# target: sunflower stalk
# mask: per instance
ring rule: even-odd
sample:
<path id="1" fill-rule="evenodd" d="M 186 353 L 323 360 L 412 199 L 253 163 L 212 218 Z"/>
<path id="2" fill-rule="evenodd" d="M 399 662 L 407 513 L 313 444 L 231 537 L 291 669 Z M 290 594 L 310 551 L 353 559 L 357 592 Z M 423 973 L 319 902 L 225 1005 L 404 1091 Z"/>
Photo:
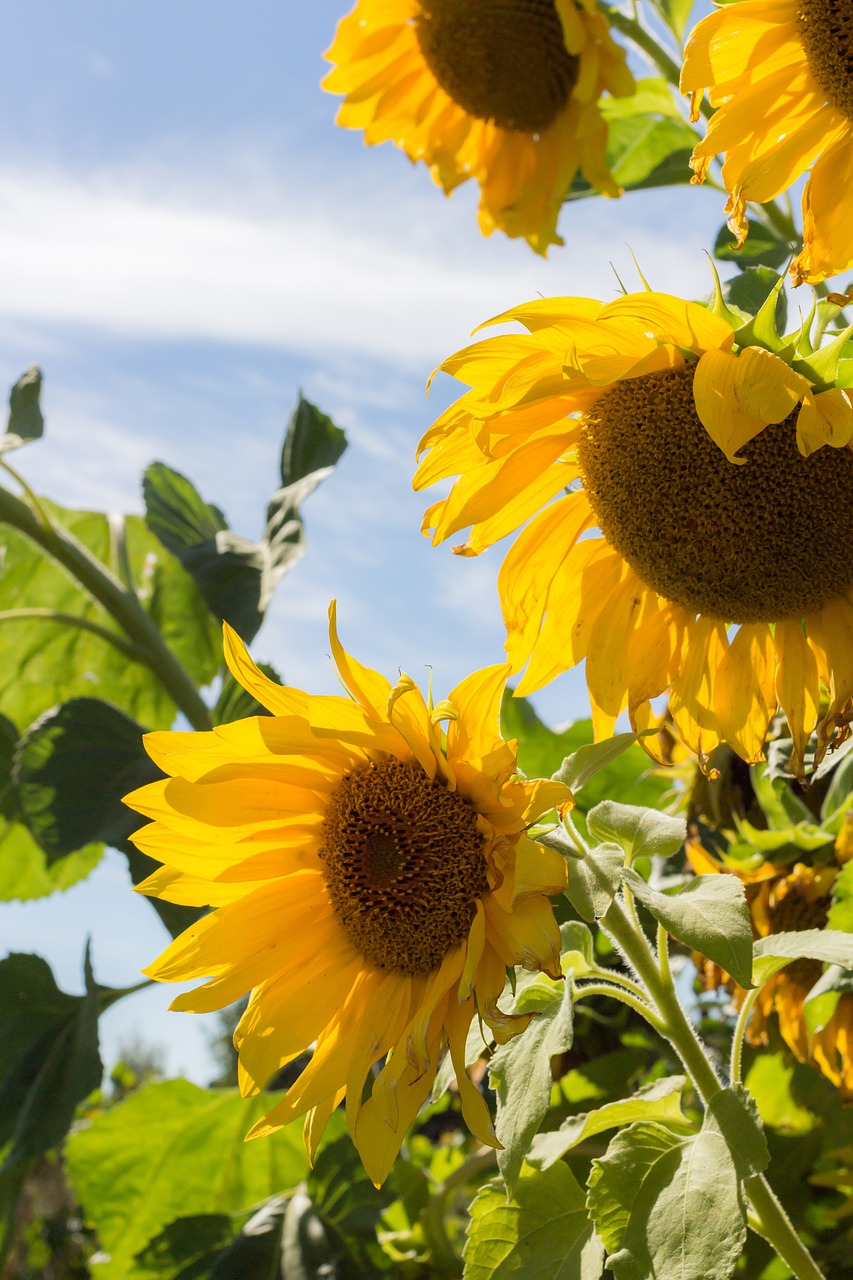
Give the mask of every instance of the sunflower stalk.
<path id="1" fill-rule="evenodd" d="M 67 530 L 54 523 L 47 525 L 37 517 L 29 505 L 0 485 L 0 523 L 9 524 L 35 543 L 70 574 L 114 619 L 136 652 L 135 659 L 150 669 L 195 730 L 209 730 L 212 726 L 210 713 L 188 672 L 166 643 L 158 627 L 142 607 L 136 594 L 122 582 Z"/>
<path id="2" fill-rule="evenodd" d="M 615 898 L 600 924 L 644 984 L 660 1018 L 660 1034 L 665 1037 L 676 1051 L 705 1106 L 724 1088 L 717 1073 L 679 1001 L 670 976 L 664 973 L 665 966 L 654 953 L 644 933 L 638 932 L 620 900 Z M 827 1280 L 800 1240 L 789 1218 L 762 1173 L 747 1180 L 745 1187 L 753 1211 L 748 1223 L 769 1243 L 797 1280 Z"/>

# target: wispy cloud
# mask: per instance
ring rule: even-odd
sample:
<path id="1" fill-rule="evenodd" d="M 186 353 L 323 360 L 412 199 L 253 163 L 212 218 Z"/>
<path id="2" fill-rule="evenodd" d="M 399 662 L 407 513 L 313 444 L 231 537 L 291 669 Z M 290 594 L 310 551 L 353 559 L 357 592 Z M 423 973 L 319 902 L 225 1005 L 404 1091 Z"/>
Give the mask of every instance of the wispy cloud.
<path id="1" fill-rule="evenodd" d="M 293 168 L 293 186 L 252 190 L 229 175 L 226 161 L 215 178 L 176 166 L 167 174 L 142 163 L 123 170 L 84 175 L 8 166 L 0 174 L 0 320 L 70 324 L 131 336 L 261 344 L 317 357 L 378 359 L 424 373 L 429 362 L 452 350 L 482 318 L 538 293 L 611 291 L 610 260 L 631 274 L 621 221 L 605 200 L 566 210 L 564 218 L 571 245 L 544 263 L 522 245 L 479 238 L 474 228 L 473 191 L 462 190 L 445 202 L 424 173 L 402 200 L 380 187 L 354 189 L 351 182 Z M 656 228 L 658 206 L 648 203 L 645 221 L 634 221 L 631 245 L 658 287 L 707 289 L 701 254 Z"/>

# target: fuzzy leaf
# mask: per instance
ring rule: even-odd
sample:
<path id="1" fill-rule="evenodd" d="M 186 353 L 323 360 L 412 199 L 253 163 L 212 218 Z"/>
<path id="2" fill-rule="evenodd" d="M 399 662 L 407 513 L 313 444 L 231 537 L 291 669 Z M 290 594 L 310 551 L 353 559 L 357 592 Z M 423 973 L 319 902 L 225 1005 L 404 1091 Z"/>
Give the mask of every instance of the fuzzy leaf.
<path id="1" fill-rule="evenodd" d="M 538 979 L 521 991 L 516 1006 L 516 1012 L 536 1011 L 536 1015 L 523 1033 L 499 1048 L 490 1062 L 490 1079 L 497 1096 L 496 1134 L 504 1149 L 498 1152 L 498 1164 L 509 1193 L 513 1192 L 524 1159 L 548 1107 L 552 1078 L 551 1057 L 569 1051 L 573 1037 L 573 1022 L 570 983 L 556 984 L 547 979 Z"/>
<path id="2" fill-rule="evenodd" d="M 804 958 L 819 960 L 829 964 L 836 964 L 848 969 L 853 969 L 853 934 L 832 929 L 818 930 L 813 929 L 772 934 L 758 940 L 754 946 L 754 982 L 759 986 L 793 960 Z"/>
<path id="3" fill-rule="evenodd" d="M 520 1276 L 528 1280 L 600 1280 L 604 1252 L 587 1214 L 583 1191 L 566 1165 L 559 1162 L 546 1172 L 523 1171 L 512 1198 L 507 1200 L 503 1187 L 494 1181 L 481 1187 L 470 1208 L 471 1215 L 465 1252 L 465 1280 L 507 1280 Z"/>
<path id="4" fill-rule="evenodd" d="M 581 856 L 563 826 L 558 826 L 551 831 L 539 837 L 539 842 L 561 853 L 567 859 L 568 879 L 566 896 L 585 921 L 592 922 L 605 914 L 620 886 L 624 861 L 624 851 L 619 845 L 612 843 L 601 843 Z"/>
<path id="5" fill-rule="evenodd" d="M 716 874 L 697 876 L 671 895 L 657 892 L 633 871 L 626 868 L 623 873 L 624 883 L 659 922 L 675 937 L 722 967 L 743 987 L 751 986 L 753 949 L 751 922 L 742 884 L 735 877 Z"/>
<path id="6" fill-rule="evenodd" d="M 684 819 L 671 816 L 649 808 L 607 800 L 594 807 L 587 816 L 587 823 L 590 834 L 594 839 L 618 844 L 623 848 L 628 859 L 632 861 L 640 857 L 669 857 L 680 849 L 686 836 L 686 825 Z"/>

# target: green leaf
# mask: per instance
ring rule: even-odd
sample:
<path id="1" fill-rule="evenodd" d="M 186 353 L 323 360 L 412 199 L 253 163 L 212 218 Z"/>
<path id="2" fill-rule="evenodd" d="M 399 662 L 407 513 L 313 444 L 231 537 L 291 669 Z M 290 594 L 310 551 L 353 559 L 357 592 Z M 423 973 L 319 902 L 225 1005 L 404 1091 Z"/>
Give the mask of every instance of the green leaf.
<path id="1" fill-rule="evenodd" d="M 612 100 L 605 99 L 602 103 L 602 112 L 608 120 L 607 164 L 616 182 L 626 190 L 632 190 L 689 183 L 692 176 L 689 161 L 693 148 L 699 139 L 698 133 L 681 119 L 668 116 L 658 119 L 644 111 L 628 115 L 627 108 L 633 100 L 625 99 L 611 119 L 606 104 Z M 597 195 L 597 190 L 580 177 L 576 177 L 567 195 L 567 201 Z"/>
<path id="2" fill-rule="evenodd" d="M 281 485 L 287 487 L 322 469 L 334 467 L 347 447 L 346 435 L 331 419 L 300 394 L 299 400 L 289 422 L 283 446 L 280 465 Z"/>
<path id="3" fill-rule="evenodd" d="M 48 862 L 46 854 L 39 847 L 25 826 L 17 822 L 7 822 L 0 817 L 0 901 L 28 901 L 38 899 L 69 888 L 87 877 L 103 857 L 103 845 L 90 845 L 73 854 Z"/>
<path id="4" fill-rule="evenodd" d="M 178 1218 L 166 1226 L 137 1253 L 134 1260 L 141 1271 L 175 1278 L 194 1274 L 205 1275 L 213 1260 L 229 1242 L 234 1232 L 234 1222 L 229 1214 L 197 1214 Z M 201 1263 L 201 1267 L 193 1267 L 197 1263 Z"/>
<path id="5" fill-rule="evenodd" d="M 89 630 L 41 618 L 0 619 L 0 708 L 19 726 L 29 725 L 45 710 L 76 696 L 96 696 L 113 703 L 138 721 L 154 728 L 170 728 L 176 714 L 176 707 L 152 671 Z M 191 579 L 178 562 L 146 528 L 141 518 L 129 517 L 124 521 L 128 556 L 141 601 L 170 647 L 199 685 L 208 683 L 218 671 L 221 660 L 221 634 Z M 73 615 L 109 630 L 117 630 L 109 615 L 60 567 L 18 531 L 0 525 L 0 611 L 37 608 Z M 68 511 L 42 499 L 46 511 L 107 565 L 112 560 L 110 522 L 102 514 Z"/>
<path id="6" fill-rule="evenodd" d="M 754 966 L 753 977 L 756 985 L 761 985 L 784 968 L 793 960 L 804 958 L 818 960 L 853 970 L 853 934 L 830 929 L 820 930 L 815 929 L 775 933 L 760 939 L 754 944 Z"/>
<path id="7" fill-rule="evenodd" d="M 518 765 L 528 778 L 548 778 L 561 768 L 565 758 L 594 743 L 591 719 L 577 721 L 561 732 L 555 732 L 542 722 L 527 699 L 512 697 L 508 691 L 504 697 L 501 712 L 502 733 L 505 738 L 518 740 Z M 609 761 L 606 772 L 585 776 L 582 789 L 577 798 L 577 810 L 583 813 L 612 794 L 630 792 L 639 803 L 654 805 L 670 786 L 668 780 L 652 775 L 652 762 L 639 745 L 629 743 L 627 748 Z M 601 743 L 602 749 L 606 749 L 608 743 Z"/>
<path id="8" fill-rule="evenodd" d="M 730 229 L 724 223 L 717 235 L 713 251 L 714 257 L 721 261 L 732 262 L 742 270 L 755 266 L 759 266 L 774 269 L 781 267 L 791 255 L 791 247 L 762 223 L 748 219 L 748 237 L 739 249 Z M 743 307 L 753 314 L 757 307 Z M 757 301 L 759 307 L 764 300 L 766 294 Z M 784 329 L 785 320 L 780 322 Z"/>
<path id="9" fill-rule="evenodd" d="M 26 733 L 17 747 L 15 775 L 21 815 L 49 861 L 76 851 L 93 842 L 118 845 L 139 826 L 139 817 L 124 806 L 121 798 L 139 786 L 163 776 L 145 752 L 142 742 L 143 728 L 117 708 L 95 698 L 78 698 L 43 714 Z"/>
<path id="10" fill-rule="evenodd" d="M 328 1255 L 326 1266 L 331 1262 L 339 1279 L 365 1280 L 387 1269 L 388 1261 L 377 1242 L 376 1233 L 381 1216 L 397 1197 L 389 1184 L 377 1190 L 366 1175 L 357 1151 L 348 1133 L 324 1144 L 306 1181 L 306 1194 L 310 1199 L 315 1214 L 324 1227 Z"/>
<path id="11" fill-rule="evenodd" d="M 810 1039 L 824 1028 L 834 1014 L 843 995 L 853 993 L 853 971 L 844 969 L 837 965 L 831 965 L 809 992 L 803 1004 L 803 1012 Z"/>
<path id="12" fill-rule="evenodd" d="M 561 942 L 561 962 L 564 975 L 571 972 L 575 978 L 582 978 L 597 970 L 594 958 L 592 934 L 586 926 L 577 921 L 567 921 L 560 926 Z"/>
<path id="13" fill-rule="evenodd" d="M 471 1206 L 465 1253 L 465 1280 L 506 1280 L 521 1276 L 526 1280 L 600 1280 L 604 1252 L 586 1212 L 583 1191 L 566 1165 L 559 1163 L 544 1172 L 523 1171 L 513 1197 L 507 1201 L 502 1185 L 493 1182 L 481 1187 Z"/>
<path id="14" fill-rule="evenodd" d="M 727 1144 L 739 1179 L 744 1182 L 762 1172 L 768 1165 L 770 1158 L 762 1122 L 754 1099 L 743 1085 L 737 1084 L 731 1087 L 723 1089 L 713 1096 L 708 1104 L 703 1126 L 708 1132 L 718 1132 Z"/>
<path id="15" fill-rule="evenodd" d="M 3 1174 L 57 1146 L 64 1139 L 79 1104 L 101 1083 L 102 1071 L 98 1040 L 98 1018 L 104 998 L 114 994 L 94 982 L 87 946 L 84 962 L 86 994 L 73 997 L 59 990 L 47 963 L 36 955 L 12 954 L 0 962 L 0 1149 L 7 1147 Z"/>
<path id="16" fill-rule="evenodd" d="M 686 837 L 686 824 L 683 818 L 675 817 L 649 808 L 607 800 L 594 807 L 587 816 L 587 823 L 590 834 L 594 839 L 618 844 L 623 849 L 628 860 L 633 861 L 640 857 L 668 857 L 679 851 Z"/>
<path id="17" fill-rule="evenodd" d="M 18 820 L 20 816 L 17 792 L 12 780 L 12 770 L 18 735 L 11 721 L 0 715 L 0 901 L 34 899 L 68 887 L 87 875 L 100 859 L 102 852 L 101 846 L 92 846 L 72 855 L 49 862 L 25 826 Z"/>
<path id="18" fill-rule="evenodd" d="M 688 21 L 693 10 L 693 0 L 652 0 L 653 7 L 658 13 L 675 36 L 681 46 Z"/>
<path id="19" fill-rule="evenodd" d="M 727 971 L 743 988 L 751 987 L 753 946 L 751 922 L 742 884 L 736 877 L 716 874 L 696 876 L 672 895 L 657 892 L 632 870 L 626 868 L 623 873 L 624 882 L 634 895 L 669 932 L 690 948 L 697 950 Z"/>
<path id="20" fill-rule="evenodd" d="M 581 855 L 562 825 L 537 838 L 539 842 L 563 855 L 567 859 L 568 880 L 566 896 L 584 920 L 591 922 L 600 918 L 605 914 L 620 886 L 625 855 L 622 847 L 613 843 L 603 843 Z"/>
<path id="21" fill-rule="evenodd" d="M 651 1280 L 655 1277 L 677 1280 L 729 1280 L 744 1246 L 746 1227 L 735 1165 L 726 1142 L 714 1125 L 704 1126 L 696 1136 L 683 1137 L 656 1123 L 637 1123 L 615 1135 L 604 1158 L 594 1160 L 589 1179 L 588 1208 L 609 1253 L 608 1264 L 617 1280 Z"/>
<path id="22" fill-rule="evenodd" d="M 527 1158 L 529 1163 L 541 1169 L 548 1169 L 567 1152 L 584 1140 L 607 1130 L 640 1121 L 655 1121 L 670 1127 L 691 1127 L 681 1108 L 681 1097 L 686 1079 L 683 1075 L 664 1078 L 642 1087 L 631 1096 L 605 1105 L 593 1111 L 569 1117 L 557 1130 L 536 1135 Z"/>
<path id="23" fill-rule="evenodd" d="M 68 1176 L 87 1214 L 96 1227 L 102 1248 L 111 1258 L 98 1268 L 105 1280 L 127 1280 L 133 1258 L 175 1218 L 196 1214 L 221 1214 L 243 1210 L 273 1195 L 296 1187 L 308 1169 L 299 1122 L 270 1138 L 244 1143 L 245 1133 L 271 1104 L 269 1096 L 243 1100 L 236 1090 L 207 1091 L 180 1079 L 146 1085 L 72 1135 L 66 1146 Z"/>
<path id="24" fill-rule="evenodd" d="M 565 758 L 554 777 L 563 782 L 574 792 L 580 791 L 595 774 L 607 767 L 615 760 L 636 743 L 637 735 L 633 733 L 622 733 L 600 742 L 585 744 Z"/>
<path id="25" fill-rule="evenodd" d="M 215 617 L 228 622 L 248 643 L 256 635 L 279 580 L 292 568 L 304 552 L 304 532 L 299 506 L 328 474 L 346 447 L 345 434 L 311 404 L 300 397 L 285 438 L 281 462 L 282 485 L 268 503 L 266 530 L 260 542 L 254 542 L 230 530 L 221 509 L 205 501 L 187 478 L 160 462 L 148 467 L 143 480 L 147 526 L 180 561 L 196 581 Z"/>
<path id="26" fill-rule="evenodd" d="M 788 1050 L 775 1053 L 763 1052 L 756 1054 L 747 1074 L 745 1084 L 750 1093 L 754 1098 L 763 1123 L 768 1127 L 777 1128 L 791 1134 L 801 1134 L 811 1132 L 819 1122 L 818 1117 L 794 1100 L 791 1087 L 795 1069 Z"/>
<path id="27" fill-rule="evenodd" d="M 552 1079 L 550 1057 L 569 1051 L 573 1038 L 571 983 L 557 984 L 543 977 L 523 989 L 516 1004 L 516 1012 L 535 1011 L 536 1015 L 523 1033 L 497 1049 L 489 1064 L 490 1080 L 497 1096 L 496 1134 L 504 1149 L 497 1152 L 498 1164 L 509 1194 L 513 1192 L 525 1157 L 548 1108 Z"/>
<path id="28" fill-rule="evenodd" d="M 277 1196 L 268 1200 L 245 1224 L 239 1233 L 216 1258 L 210 1270 L 206 1275 L 206 1280 L 274 1280 L 282 1275 L 282 1235 L 287 1204 L 285 1197 Z M 178 1275 L 169 1280 L 190 1280 L 189 1276 Z"/>
<path id="29" fill-rule="evenodd" d="M 42 381 L 42 371 L 36 366 L 30 366 L 11 388 L 9 401 L 10 409 L 6 433 L 0 437 L 0 454 L 28 443 L 42 437 L 44 429 L 44 420 L 40 406 L 40 396 Z"/>

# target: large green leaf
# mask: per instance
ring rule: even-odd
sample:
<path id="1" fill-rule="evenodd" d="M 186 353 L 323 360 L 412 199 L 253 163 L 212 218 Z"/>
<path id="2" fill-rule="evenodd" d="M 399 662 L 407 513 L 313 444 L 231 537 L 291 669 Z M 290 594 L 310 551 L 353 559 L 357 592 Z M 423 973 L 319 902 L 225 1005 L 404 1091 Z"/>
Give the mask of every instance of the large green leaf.
<path id="1" fill-rule="evenodd" d="M 760 939 L 754 944 L 754 981 L 758 986 L 788 965 L 791 961 L 802 958 L 818 960 L 847 969 L 853 969 L 853 933 L 843 932 L 832 929 L 817 930 L 816 929 L 775 933 Z"/>
<path id="2" fill-rule="evenodd" d="M 95 984 L 87 948 L 84 963 L 86 994 L 73 997 L 59 990 L 47 963 L 36 955 L 12 954 L 0 962 L 0 1149 L 7 1147 L 2 1172 L 6 1173 L 60 1144 L 67 1133 L 78 1105 L 101 1083 L 102 1071 L 98 1039 L 98 1017 L 102 1006 L 117 994 Z"/>
<path id="3" fill-rule="evenodd" d="M 729 1280 L 742 1250 L 746 1229 L 737 1173 L 729 1148 L 716 1127 L 705 1125 L 697 1135 L 683 1136 L 657 1123 L 640 1122 L 621 1131 L 612 1140 L 605 1156 L 594 1161 L 589 1180 L 588 1208 L 608 1251 L 608 1265 L 618 1280 Z"/>
<path id="4" fill-rule="evenodd" d="M 122 798 L 131 791 L 162 776 L 145 752 L 142 742 L 143 728 L 114 706 L 95 698 L 76 698 L 43 714 L 17 744 L 15 775 L 20 814 L 50 861 L 60 858 L 93 842 L 118 845 L 139 826 L 139 817 L 122 805 Z"/>
<path id="5" fill-rule="evenodd" d="M 547 1169 L 580 1142 L 607 1130 L 640 1121 L 657 1121 L 668 1127 L 687 1128 L 691 1125 L 681 1110 L 681 1099 L 686 1077 L 675 1076 L 664 1078 L 642 1087 L 629 1097 L 609 1103 L 592 1111 L 569 1117 L 558 1129 L 537 1135 L 527 1158 L 530 1163 L 541 1169 Z"/>
<path id="6" fill-rule="evenodd" d="M 79 697 L 41 716 L 18 744 L 15 767 L 16 794 L 19 814 L 40 847 L 48 870 L 65 865 L 75 850 L 95 861 L 103 844 L 110 844 L 126 855 L 134 885 L 151 874 L 159 864 L 130 845 L 128 837 L 141 826 L 141 818 L 122 803 L 124 795 L 162 775 L 144 751 L 141 727 L 115 707 L 96 699 Z M 174 937 L 199 918 L 202 910 L 150 898 L 148 902 Z"/>
<path id="7" fill-rule="evenodd" d="M 516 1003 L 516 1012 L 534 1011 L 536 1015 L 523 1033 L 497 1049 L 490 1063 L 490 1079 L 497 1096 L 496 1134 L 503 1147 L 498 1153 L 498 1163 L 509 1193 L 513 1192 L 525 1157 L 548 1108 L 552 1080 L 551 1058 L 571 1048 L 573 1036 L 571 986 L 569 982 L 557 984 L 544 977 L 524 987 Z"/>
<path id="8" fill-rule="evenodd" d="M 566 1165 L 558 1163 L 546 1171 L 523 1170 L 512 1198 L 508 1200 L 501 1183 L 490 1183 L 480 1189 L 471 1206 L 471 1215 L 465 1252 L 465 1280 L 509 1280 L 518 1276 L 528 1280 L 600 1280 L 604 1251 L 587 1215 L 583 1191 Z"/>
<path id="9" fill-rule="evenodd" d="M 41 617 L 0 618 L 0 707 L 18 726 L 27 726 L 44 711 L 75 696 L 96 696 L 113 703 L 135 719 L 154 728 L 169 728 L 175 717 L 175 705 L 151 670 L 91 631 Z M 166 641 L 199 685 L 210 682 L 220 665 L 221 639 L 218 628 L 190 576 L 137 517 L 130 517 L 123 523 L 128 559 L 142 603 Z M 108 630 L 117 630 L 109 615 L 55 562 L 17 530 L 0 525 L 0 612 L 37 609 L 71 615 Z M 43 506 L 100 560 L 109 565 L 113 556 L 110 520 L 98 513 L 65 510 L 43 499 Z"/>
<path id="10" fill-rule="evenodd" d="M 16 728 L 8 718 L 0 715 L 0 901 L 35 899 L 68 887 L 86 876 L 101 858 L 101 846 L 92 846 L 62 858 L 48 860 L 46 854 L 36 843 L 26 826 L 21 822 L 17 791 L 12 778 L 12 770 L 18 737 Z"/>
<path id="11" fill-rule="evenodd" d="M 215 616 L 229 623 L 248 643 L 256 635 L 279 580 L 292 568 L 304 552 L 304 531 L 300 509 L 303 502 L 329 473 L 346 447 L 345 434 L 314 406 L 301 396 L 286 433 L 281 460 L 281 484 L 268 503 L 265 533 L 257 543 L 231 531 L 221 510 L 203 499 L 189 479 L 160 462 L 148 467 L 143 479 L 147 526 L 178 559 L 197 583 Z"/>
<path id="12" fill-rule="evenodd" d="M 68 1175 L 89 1219 L 95 1224 L 102 1248 L 111 1258 L 98 1269 L 105 1280 L 126 1280 L 127 1276 L 151 1273 L 132 1269 L 133 1258 L 174 1219 L 193 1214 L 216 1214 L 245 1211 L 270 1196 L 296 1187 L 308 1170 L 300 1123 L 271 1137 L 244 1144 L 244 1135 L 271 1101 L 266 1097 L 243 1100 L 236 1090 L 207 1091 L 180 1079 L 147 1085 L 70 1137 L 66 1149 Z"/>
<path id="13" fill-rule="evenodd" d="M 170 1223 L 135 1256 L 132 1276 L 156 1276 L 160 1280 L 278 1280 L 282 1277 L 281 1256 L 281 1235 L 287 1201 L 282 1195 L 271 1198 L 246 1220 L 239 1214 L 199 1214 L 182 1217 Z M 243 1222 L 235 1236 L 235 1226 Z"/>
<path id="14" fill-rule="evenodd" d="M 623 872 L 624 883 L 635 896 L 674 937 L 722 967 L 743 987 L 752 986 L 752 959 L 753 951 L 751 922 L 742 884 L 735 876 L 705 875 L 693 878 L 673 894 L 664 894 L 654 889 L 632 870 L 626 868 Z"/>
<path id="15" fill-rule="evenodd" d="M 0 453 L 13 449 L 40 438 L 44 430 L 44 421 L 40 406 L 40 395 L 42 383 L 42 375 L 38 366 L 30 366 L 11 388 L 9 402 L 10 409 L 6 433 L 0 436 Z"/>

